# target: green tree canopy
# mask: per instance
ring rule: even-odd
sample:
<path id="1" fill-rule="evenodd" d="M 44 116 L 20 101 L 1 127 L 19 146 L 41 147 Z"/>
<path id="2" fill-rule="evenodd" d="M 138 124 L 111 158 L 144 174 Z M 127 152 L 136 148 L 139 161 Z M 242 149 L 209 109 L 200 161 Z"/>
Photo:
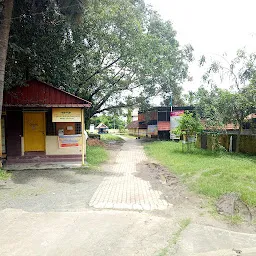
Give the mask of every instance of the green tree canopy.
<path id="1" fill-rule="evenodd" d="M 181 116 L 183 117 L 179 120 L 179 124 L 177 128 L 175 129 L 174 133 L 179 135 L 183 135 L 182 134 L 187 136 L 187 138 L 190 136 L 194 136 L 198 133 L 202 131 L 203 127 L 198 116 L 193 113 L 186 112 Z"/>
<path id="2" fill-rule="evenodd" d="M 54 4 L 42 6 L 43 11 L 36 15 L 31 15 L 32 1 L 28 1 L 26 5 L 16 5 L 14 9 L 15 16 L 20 18 L 13 20 L 9 45 L 6 79 L 7 86 L 19 84 L 31 78 L 36 78 L 53 84 L 92 102 L 92 107 L 88 113 L 88 118 L 103 111 L 143 103 L 153 96 L 159 95 L 167 99 L 171 93 L 178 98 L 181 93 L 180 83 L 187 77 L 188 62 L 192 59 L 192 49 L 189 45 L 182 49 L 176 39 L 176 34 L 170 22 L 163 21 L 158 14 L 146 7 L 143 1 L 109 0 L 95 1 L 89 0 L 83 18 L 80 23 L 72 23 L 58 10 Z"/>

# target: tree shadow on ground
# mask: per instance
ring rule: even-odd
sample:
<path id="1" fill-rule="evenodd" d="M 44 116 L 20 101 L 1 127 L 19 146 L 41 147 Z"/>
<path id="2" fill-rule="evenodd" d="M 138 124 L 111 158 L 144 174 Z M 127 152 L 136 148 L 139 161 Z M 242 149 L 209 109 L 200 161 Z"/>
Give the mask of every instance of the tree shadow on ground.
<path id="1" fill-rule="evenodd" d="M 74 171 L 58 170 L 25 170 L 21 171 L 11 171 L 12 175 L 11 180 L 16 184 L 25 184 L 30 183 L 30 181 L 39 179 L 52 180 L 57 183 L 67 183 L 71 184 L 84 182 L 85 181 L 80 178 L 82 177 L 77 177 L 74 175 L 75 173 Z"/>
<path id="2" fill-rule="evenodd" d="M 30 183 L 39 179 L 51 180 L 57 183 L 75 184 L 88 182 L 88 178 L 87 180 L 88 175 L 104 176 L 113 175 L 115 174 L 112 172 L 85 170 L 73 169 L 67 170 L 57 169 L 59 170 L 54 169 L 56 170 L 32 170 L 14 171 L 10 171 L 11 174 L 12 172 L 11 180 L 16 184 L 26 184 Z"/>

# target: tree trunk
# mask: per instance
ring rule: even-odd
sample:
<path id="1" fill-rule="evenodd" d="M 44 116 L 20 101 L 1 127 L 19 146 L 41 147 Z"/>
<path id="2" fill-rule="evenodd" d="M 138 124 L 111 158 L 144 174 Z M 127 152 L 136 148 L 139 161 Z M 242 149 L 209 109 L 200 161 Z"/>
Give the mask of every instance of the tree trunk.
<path id="1" fill-rule="evenodd" d="M 12 13 L 13 5 L 13 0 L 4 0 L 0 5 L 2 5 L 2 10 L 0 13 L 0 118 L 2 114 L 3 95 L 4 85 L 5 68 L 7 53 L 8 46 L 8 42 L 10 29 Z"/>
<path id="2" fill-rule="evenodd" d="M 242 129 L 242 124 L 239 124 L 238 135 L 237 133 L 236 147 L 236 153 L 239 153 L 240 149 L 240 141 Z"/>

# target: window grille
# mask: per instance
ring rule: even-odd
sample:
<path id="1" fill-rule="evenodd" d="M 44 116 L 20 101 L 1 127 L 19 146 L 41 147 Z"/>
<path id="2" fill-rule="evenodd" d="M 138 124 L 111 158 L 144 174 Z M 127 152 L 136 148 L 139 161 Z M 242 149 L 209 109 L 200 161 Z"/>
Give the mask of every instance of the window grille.
<path id="1" fill-rule="evenodd" d="M 75 123 L 75 134 L 81 134 L 81 123 Z"/>

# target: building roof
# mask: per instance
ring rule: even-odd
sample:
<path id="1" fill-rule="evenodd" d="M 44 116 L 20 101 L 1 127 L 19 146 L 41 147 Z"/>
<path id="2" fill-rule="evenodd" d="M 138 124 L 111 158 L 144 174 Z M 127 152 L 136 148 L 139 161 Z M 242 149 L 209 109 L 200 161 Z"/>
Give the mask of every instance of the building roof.
<path id="1" fill-rule="evenodd" d="M 138 121 L 134 121 L 132 122 L 127 125 L 127 129 L 134 129 L 139 128 L 139 122 Z"/>
<path id="2" fill-rule="evenodd" d="M 100 129 L 108 129 L 108 127 L 103 123 L 101 123 L 95 128 Z"/>
<path id="3" fill-rule="evenodd" d="M 166 107 L 162 107 L 158 106 L 160 107 L 153 107 L 145 111 L 140 111 L 140 109 L 138 113 L 140 114 L 141 113 L 145 113 L 153 111 L 170 111 L 171 109 L 172 108 L 168 106 Z M 195 109 L 195 107 L 193 106 L 173 106 L 172 109 L 172 111 L 179 110 L 186 110 L 191 111 Z"/>
<path id="4" fill-rule="evenodd" d="M 72 107 L 77 107 L 81 108 L 86 107 L 91 107 L 91 102 L 85 100 L 63 90 L 57 88 L 47 83 L 36 80 L 27 81 L 27 85 L 23 86 L 19 86 L 15 87 L 8 91 L 4 91 L 3 104 L 4 107 Z"/>

